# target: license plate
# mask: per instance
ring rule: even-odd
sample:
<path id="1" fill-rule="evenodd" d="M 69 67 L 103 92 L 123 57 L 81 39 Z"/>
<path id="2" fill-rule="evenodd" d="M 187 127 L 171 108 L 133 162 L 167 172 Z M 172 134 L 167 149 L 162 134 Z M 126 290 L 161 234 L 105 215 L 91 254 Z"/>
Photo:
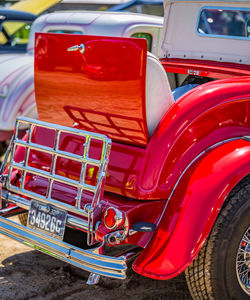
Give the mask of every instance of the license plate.
<path id="1" fill-rule="evenodd" d="M 44 204 L 36 201 L 32 201 L 31 204 L 28 217 L 28 224 L 27 222 L 28 227 L 36 230 L 58 239 L 62 240 L 64 235 L 65 228 L 67 215 L 67 212 L 56 208 L 53 206 Z"/>

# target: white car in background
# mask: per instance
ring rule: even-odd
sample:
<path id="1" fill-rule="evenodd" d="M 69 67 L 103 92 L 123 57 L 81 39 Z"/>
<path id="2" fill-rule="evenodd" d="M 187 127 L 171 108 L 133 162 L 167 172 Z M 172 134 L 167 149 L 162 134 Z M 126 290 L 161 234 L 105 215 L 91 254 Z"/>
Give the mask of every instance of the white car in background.
<path id="1" fill-rule="evenodd" d="M 76 11 L 74 12 L 59 12 L 43 15 L 36 19 L 32 26 L 26 53 L 12 54 L 0 54 L 0 142 L 4 142 L 10 138 L 14 129 L 15 120 L 19 116 L 23 116 L 33 118 L 37 118 L 37 113 L 34 90 L 34 41 L 36 32 L 80 34 L 89 35 L 128 37 L 146 38 L 148 42 L 148 50 L 158 57 L 160 54 L 160 44 L 163 22 L 163 17 L 148 15 L 143 15 L 132 13 L 110 12 L 102 12 L 86 11 L 82 12 Z"/>

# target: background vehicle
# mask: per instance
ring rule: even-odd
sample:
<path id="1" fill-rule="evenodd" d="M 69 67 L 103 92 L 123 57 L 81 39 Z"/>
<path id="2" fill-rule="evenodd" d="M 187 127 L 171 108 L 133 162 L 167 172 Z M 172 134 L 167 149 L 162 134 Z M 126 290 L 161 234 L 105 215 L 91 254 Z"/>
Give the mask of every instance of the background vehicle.
<path id="1" fill-rule="evenodd" d="M 41 1 L 31 0 L 27 0 L 21 1 L 11 6 L 12 9 L 22 10 L 33 13 L 38 14 L 45 12 L 51 12 L 65 10 L 95 10 L 106 11 L 104 10 L 113 11 L 123 11 L 163 16 L 163 0 L 81 0 L 83 1 L 75 0 L 61 0 L 63 1 L 55 0 L 45 0 Z"/>
<path id="2" fill-rule="evenodd" d="M 19 53 L 26 52 L 27 45 L 31 26 L 32 23 L 36 18 L 38 16 L 25 12 L 18 11 L 6 9 L 0 9 L 0 50 L 0 54 L 9 52 L 14 53 Z"/>
<path id="3" fill-rule="evenodd" d="M 100 275 L 124 280 L 128 261 L 134 259 L 132 269 L 142 275 L 161 280 L 169 279 L 185 271 L 189 288 L 194 299 L 249 299 L 250 171 L 250 76 L 249 38 L 245 29 L 240 35 L 233 34 L 228 30 L 236 14 L 241 16 L 247 24 L 250 11 L 250 2 L 165 1 L 166 19 L 163 35 L 164 56 L 161 63 L 151 54 L 147 54 L 147 44 L 145 40 L 109 36 L 38 34 L 36 39 L 35 64 L 36 99 L 40 120 L 19 119 L 9 150 L 11 154 L 7 175 L 2 174 L 2 207 L 0 221 L 1 232 L 25 244 L 91 272 L 89 284 L 97 283 Z M 29 210 L 28 227 L 10 221 L 4 217 Z M 220 26 L 210 26 L 208 31 L 204 30 L 204 24 L 224 20 L 225 15 L 229 18 L 222 33 L 214 30 Z M 174 103 L 171 88 L 188 86 L 195 84 Z M 29 129 L 25 138 L 20 140 L 18 132 L 21 124 L 29 124 Z M 4 166 L 9 157 L 7 152 Z"/>
<path id="4" fill-rule="evenodd" d="M 21 0 L 11 5 L 11 9 L 21 10 L 29 12 L 36 14 L 40 14 L 46 12 L 53 12 L 59 10 L 99 10 L 103 11 L 118 5 L 126 3 L 132 1 L 128 0 L 38 0 L 40 1 L 34 0 Z M 14 1 L 10 2 L 13 3 Z"/>
<path id="5" fill-rule="evenodd" d="M 59 12 L 41 16 L 33 23 L 29 38 L 26 54 L 8 54 L 0 55 L 0 98 L 2 102 L 0 109 L 0 141 L 6 141 L 12 134 L 16 118 L 21 115 L 28 117 L 37 118 L 37 113 L 35 101 L 33 72 L 34 64 L 34 41 L 36 32 L 64 33 L 79 34 L 107 35 L 131 37 L 142 37 L 148 39 L 148 50 L 159 56 L 160 49 L 161 31 L 163 22 L 163 18 L 155 16 L 149 16 L 130 13 L 125 14 L 112 12 L 89 12 Z"/>
<path id="6" fill-rule="evenodd" d="M 38 1 L 34 0 L 21 0 L 23 1 L 18 1 L 18 2 L 11 5 L 10 8 L 15 10 L 19 10 L 29 12 L 38 15 L 44 12 L 55 5 L 61 1 L 62 0 L 40 0 Z"/>
<path id="7" fill-rule="evenodd" d="M 72 0 L 62 0 L 49 11 L 51 12 L 59 10 L 95 10 L 104 11 L 123 3 L 130 2 L 130 0 L 84 0 L 80 1 Z"/>
<path id="8" fill-rule="evenodd" d="M 150 14 L 154 15 L 163 16 L 164 14 L 163 4 L 163 0 L 132 0 L 132 1 L 114 6 L 109 9 L 109 11 L 122 11 L 139 13 L 146 14 Z"/>

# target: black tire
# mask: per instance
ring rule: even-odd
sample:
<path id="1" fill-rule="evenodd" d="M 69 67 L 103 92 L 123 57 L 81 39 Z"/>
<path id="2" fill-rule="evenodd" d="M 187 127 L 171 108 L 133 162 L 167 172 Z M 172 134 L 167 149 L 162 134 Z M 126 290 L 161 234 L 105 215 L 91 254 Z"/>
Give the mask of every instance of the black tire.
<path id="1" fill-rule="evenodd" d="M 240 182 L 231 192 L 222 208 L 208 239 L 200 252 L 190 266 L 186 269 L 185 274 L 189 290 L 193 299 L 212 299 L 221 300 L 228 299 L 237 300 L 250 299 L 250 295 L 241 286 L 242 283 L 237 275 L 238 272 L 236 268 L 237 256 L 239 262 L 239 248 L 242 243 L 242 239 L 245 233 L 250 232 L 250 175 Z M 250 274 L 250 260 L 249 253 L 246 249 L 246 254 L 245 258 L 247 263 L 244 263 L 244 267 Z M 250 244 L 248 244 L 248 249 L 250 248 Z"/>
<path id="2" fill-rule="evenodd" d="M 24 213 L 22 213 L 18 215 L 19 220 L 22 225 L 26 226 L 27 224 L 28 217 L 28 213 L 26 212 Z"/>

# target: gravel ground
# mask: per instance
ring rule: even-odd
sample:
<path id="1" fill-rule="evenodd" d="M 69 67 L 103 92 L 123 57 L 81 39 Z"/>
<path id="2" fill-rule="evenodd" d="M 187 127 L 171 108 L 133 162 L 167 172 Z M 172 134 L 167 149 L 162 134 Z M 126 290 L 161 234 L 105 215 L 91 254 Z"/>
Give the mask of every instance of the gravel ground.
<path id="1" fill-rule="evenodd" d="M 122 281 L 102 278 L 99 284 L 94 286 L 89 286 L 85 284 L 88 277 L 88 273 L 75 268 L 54 258 L 48 256 L 42 253 L 35 251 L 0 234 L 0 300 L 14 299 L 18 300 L 31 299 L 62 300 L 103 299 L 101 300 L 110 299 L 135 299 L 144 300 L 151 299 L 155 300 L 172 299 L 192 299 L 188 291 L 183 273 L 174 279 L 166 281 L 157 281 L 142 277 L 131 271 L 128 275 L 127 279 Z"/>

